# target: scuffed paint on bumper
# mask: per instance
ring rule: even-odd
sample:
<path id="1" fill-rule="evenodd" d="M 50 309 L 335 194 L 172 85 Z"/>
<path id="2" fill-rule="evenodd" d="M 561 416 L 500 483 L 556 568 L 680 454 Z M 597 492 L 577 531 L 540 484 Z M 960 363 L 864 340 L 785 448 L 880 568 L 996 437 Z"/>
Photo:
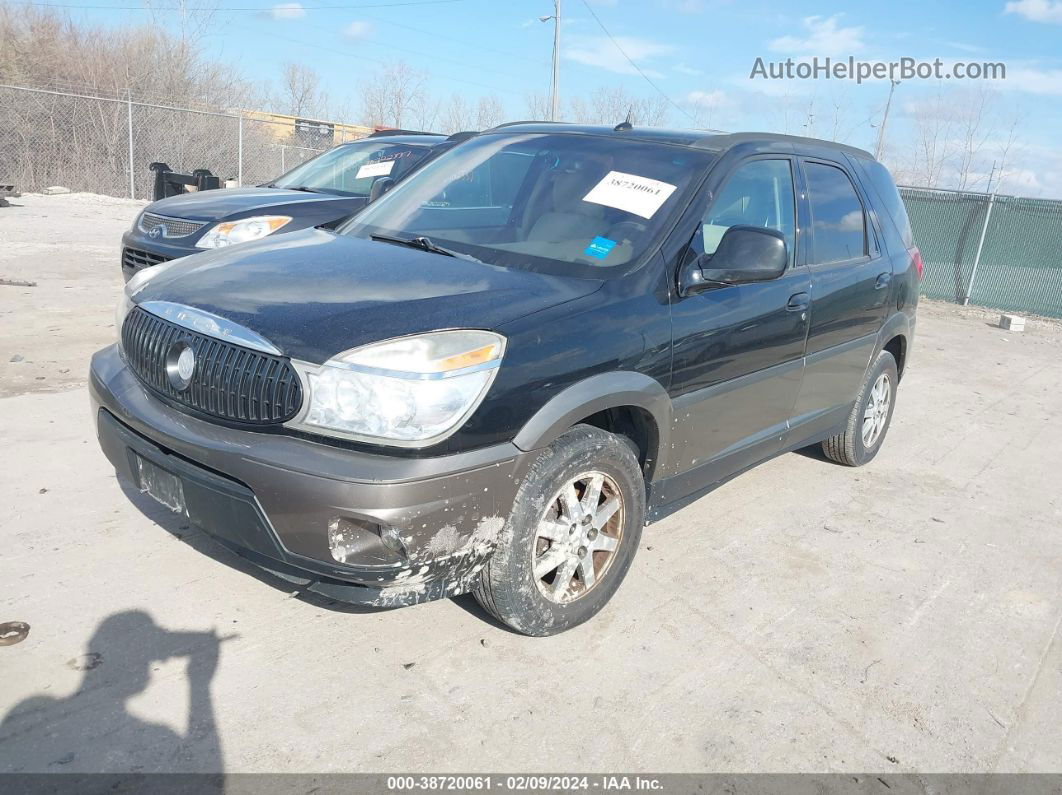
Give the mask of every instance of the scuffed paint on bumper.
<path id="1" fill-rule="evenodd" d="M 180 478 L 188 518 L 226 546 L 286 580 L 340 601 L 396 607 L 470 591 L 504 531 L 518 485 L 535 455 L 506 444 L 433 458 L 407 458 L 334 446 L 305 437 L 248 431 L 216 424 L 174 408 L 147 390 L 125 365 L 114 345 L 93 356 L 89 392 L 101 447 L 120 475 L 139 488 L 137 456 Z M 328 543 L 328 527 L 341 520 L 353 549 L 343 563 L 333 559 Z M 384 527 L 395 527 L 402 542 L 402 553 L 393 551 L 379 539 Z"/>

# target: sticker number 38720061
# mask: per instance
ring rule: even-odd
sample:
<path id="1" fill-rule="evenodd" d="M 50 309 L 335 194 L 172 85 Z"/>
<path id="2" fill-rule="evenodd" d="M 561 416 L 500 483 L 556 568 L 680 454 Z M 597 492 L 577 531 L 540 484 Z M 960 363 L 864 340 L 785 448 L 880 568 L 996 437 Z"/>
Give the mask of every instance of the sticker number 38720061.
<path id="1" fill-rule="evenodd" d="M 611 171 L 583 197 L 584 201 L 595 203 L 618 209 L 650 219 L 674 191 L 676 186 L 665 182 L 617 171 Z"/>

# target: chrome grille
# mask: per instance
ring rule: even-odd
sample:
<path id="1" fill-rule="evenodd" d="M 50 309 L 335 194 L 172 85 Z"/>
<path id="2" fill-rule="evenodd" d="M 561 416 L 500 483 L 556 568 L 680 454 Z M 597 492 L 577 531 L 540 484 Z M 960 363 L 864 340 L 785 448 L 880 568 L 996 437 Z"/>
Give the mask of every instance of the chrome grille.
<path id="1" fill-rule="evenodd" d="M 145 234 L 158 227 L 163 227 L 162 238 L 176 238 L 189 236 L 203 227 L 205 223 L 169 217 L 151 213 L 143 213 L 139 222 L 139 227 Z"/>
<path id="2" fill-rule="evenodd" d="M 142 268 L 160 264 L 168 261 L 172 258 L 166 256 L 143 250 L 130 248 L 124 248 L 122 258 L 124 266 L 136 270 Z"/>
<path id="3" fill-rule="evenodd" d="M 148 387 L 172 400 L 209 415 L 230 421 L 260 425 L 280 424 L 295 416 L 302 403 L 301 384 L 295 370 L 287 359 L 253 350 L 198 333 L 162 319 L 136 307 L 128 316 L 122 328 L 123 350 L 131 369 Z M 167 357 L 172 346 L 182 341 L 194 350 L 196 363 L 190 383 L 183 389 L 174 388 L 167 370 Z"/>

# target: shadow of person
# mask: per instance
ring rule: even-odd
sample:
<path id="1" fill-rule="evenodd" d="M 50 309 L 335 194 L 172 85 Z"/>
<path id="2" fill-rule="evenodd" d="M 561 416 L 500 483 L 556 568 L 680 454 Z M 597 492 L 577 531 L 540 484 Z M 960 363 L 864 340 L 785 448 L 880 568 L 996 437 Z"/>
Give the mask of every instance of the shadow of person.
<path id="1" fill-rule="evenodd" d="M 146 612 L 129 610 L 107 617 L 96 629 L 85 653 L 66 664 L 84 675 L 75 693 L 62 699 L 40 693 L 14 705 L 0 724 L 1 772 L 60 772 L 111 773 L 190 772 L 221 774 L 222 754 L 210 692 L 210 684 L 218 664 L 221 639 L 215 632 L 172 632 L 158 626 Z M 187 660 L 187 721 L 182 731 L 137 717 L 130 710 L 129 701 L 148 690 L 156 664 L 183 658 Z M 178 694 L 169 694 L 166 701 L 153 697 L 152 703 L 176 715 L 184 715 L 184 699 Z"/>

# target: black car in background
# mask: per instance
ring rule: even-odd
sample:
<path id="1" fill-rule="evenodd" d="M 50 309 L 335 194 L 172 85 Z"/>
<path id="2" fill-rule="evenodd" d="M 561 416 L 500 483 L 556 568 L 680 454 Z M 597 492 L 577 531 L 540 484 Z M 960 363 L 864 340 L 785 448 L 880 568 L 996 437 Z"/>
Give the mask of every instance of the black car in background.
<path id="1" fill-rule="evenodd" d="M 391 607 L 472 591 L 488 612 L 523 634 L 550 635 L 589 619 L 612 597 L 633 561 L 643 526 L 680 508 L 737 474 L 784 452 L 820 443 L 827 458 L 852 467 L 867 464 L 882 450 L 911 348 L 922 265 L 902 201 L 887 170 L 865 151 L 826 141 L 767 134 L 733 134 L 519 123 L 489 130 L 443 154 L 335 230 L 314 228 L 143 270 L 127 284 L 117 316 L 119 341 L 93 357 L 90 386 L 100 445 L 121 475 L 151 496 L 257 564 L 326 597 Z M 720 504 L 700 506 L 706 525 Z M 660 538 L 659 544 L 684 545 L 689 538 Z"/>
<path id="2" fill-rule="evenodd" d="M 470 132 L 447 136 L 416 132 L 385 130 L 362 139 L 335 147 L 303 163 L 266 185 L 189 193 L 158 200 L 146 207 L 122 238 L 122 269 L 126 281 L 139 269 L 198 252 L 312 227 L 333 225 L 356 212 L 429 159 L 471 136 Z"/>

